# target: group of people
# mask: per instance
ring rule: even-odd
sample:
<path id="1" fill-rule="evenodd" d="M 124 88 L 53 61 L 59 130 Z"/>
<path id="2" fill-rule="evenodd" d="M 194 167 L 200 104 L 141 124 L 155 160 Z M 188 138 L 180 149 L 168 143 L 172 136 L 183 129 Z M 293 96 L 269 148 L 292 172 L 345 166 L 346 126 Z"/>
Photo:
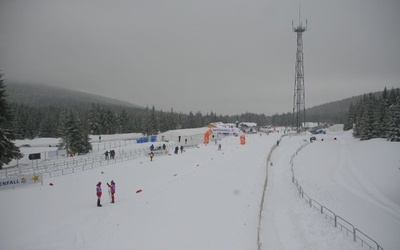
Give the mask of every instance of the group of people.
<path id="1" fill-rule="evenodd" d="M 174 152 L 176 154 L 178 154 L 180 148 L 181 153 L 183 153 L 183 149 L 184 149 L 182 145 L 180 147 L 176 146 Z"/>
<path id="2" fill-rule="evenodd" d="M 102 207 L 101 202 L 102 191 L 101 184 L 103 183 L 99 182 L 98 183 L 96 186 L 97 204 L 98 207 Z M 111 203 L 113 203 L 115 202 L 114 198 L 115 190 L 115 182 L 112 180 L 111 179 L 111 184 L 107 183 L 107 185 L 109 188 L 109 194 L 111 198 Z"/>
<path id="3" fill-rule="evenodd" d="M 165 150 L 166 150 L 166 146 L 164 143 L 162 146 L 158 146 L 156 149 L 154 146 L 154 144 L 153 144 L 148 148 L 152 151 L 157 150 L 162 150 L 160 149 Z"/>
<path id="4" fill-rule="evenodd" d="M 103 154 L 105 155 L 105 159 L 107 159 L 105 160 L 114 159 L 115 155 L 115 151 L 113 150 L 108 151 L 108 150 Z"/>

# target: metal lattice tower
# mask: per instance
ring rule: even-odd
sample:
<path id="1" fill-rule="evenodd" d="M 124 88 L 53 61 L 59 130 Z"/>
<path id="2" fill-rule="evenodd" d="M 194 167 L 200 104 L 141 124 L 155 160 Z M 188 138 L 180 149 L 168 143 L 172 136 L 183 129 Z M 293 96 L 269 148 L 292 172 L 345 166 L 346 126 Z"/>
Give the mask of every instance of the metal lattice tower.
<path id="1" fill-rule="evenodd" d="M 297 32 L 297 47 L 296 56 L 295 75 L 294 94 L 293 103 L 293 107 L 292 128 L 295 129 L 299 134 L 303 129 L 303 124 L 305 124 L 305 95 L 304 76 L 303 53 L 303 46 L 302 33 L 306 31 L 307 27 L 307 19 L 304 27 L 300 18 L 300 7 L 299 9 L 299 25 L 294 28 L 292 20 L 292 26 L 293 32 Z"/>

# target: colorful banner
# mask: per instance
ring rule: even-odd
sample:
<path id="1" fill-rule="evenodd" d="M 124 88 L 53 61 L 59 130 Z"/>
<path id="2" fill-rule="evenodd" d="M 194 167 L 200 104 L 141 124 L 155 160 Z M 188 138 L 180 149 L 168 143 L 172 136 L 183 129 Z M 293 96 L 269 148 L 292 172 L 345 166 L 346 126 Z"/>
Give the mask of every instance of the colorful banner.
<path id="1" fill-rule="evenodd" d="M 237 129 L 233 128 L 212 128 L 213 133 L 220 134 L 237 134 L 241 132 L 240 130 L 236 128 Z"/>
<path id="2" fill-rule="evenodd" d="M 26 185 L 39 183 L 43 184 L 43 174 L 30 174 L 32 175 L 27 175 L 12 177 L 1 179 L 0 180 L 0 189 L 6 189 L 13 188 Z"/>

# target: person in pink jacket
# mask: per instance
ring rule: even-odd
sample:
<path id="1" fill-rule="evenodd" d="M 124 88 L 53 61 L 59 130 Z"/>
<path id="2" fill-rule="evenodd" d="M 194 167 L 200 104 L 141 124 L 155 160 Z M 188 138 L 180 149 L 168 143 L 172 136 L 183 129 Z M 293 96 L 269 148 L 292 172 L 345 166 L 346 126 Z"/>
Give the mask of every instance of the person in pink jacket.
<path id="1" fill-rule="evenodd" d="M 115 185 L 115 183 L 112 179 L 111 184 L 111 186 L 108 182 L 107 184 L 109 188 L 109 191 L 111 195 L 111 203 L 114 203 Z"/>
<path id="2" fill-rule="evenodd" d="M 98 182 L 98 184 L 96 186 L 97 204 L 98 207 L 102 207 L 101 203 L 100 205 L 100 200 L 102 195 L 101 182 Z"/>

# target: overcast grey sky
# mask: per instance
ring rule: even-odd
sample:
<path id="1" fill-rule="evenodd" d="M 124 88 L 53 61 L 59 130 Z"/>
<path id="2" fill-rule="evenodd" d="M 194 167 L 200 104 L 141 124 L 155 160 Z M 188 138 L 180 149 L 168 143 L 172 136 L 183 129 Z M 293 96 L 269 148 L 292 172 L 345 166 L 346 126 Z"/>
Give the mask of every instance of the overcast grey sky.
<path id="1" fill-rule="evenodd" d="M 97 94 L 130 102 L 134 104 L 187 113 L 200 111 L 204 114 L 212 111 L 218 114 L 231 115 L 248 111 L 267 115 L 292 111 L 295 69 L 296 33 L 292 32 L 292 20 L 298 25 L 298 6 L 301 2 L 301 20 L 308 19 L 308 29 L 303 35 L 306 100 L 306 108 L 357 95 L 400 86 L 400 0 L 249 0 L 33 0 L 0 0 L 0 68 L 8 84 L 12 82 L 42 83 Z"/>

